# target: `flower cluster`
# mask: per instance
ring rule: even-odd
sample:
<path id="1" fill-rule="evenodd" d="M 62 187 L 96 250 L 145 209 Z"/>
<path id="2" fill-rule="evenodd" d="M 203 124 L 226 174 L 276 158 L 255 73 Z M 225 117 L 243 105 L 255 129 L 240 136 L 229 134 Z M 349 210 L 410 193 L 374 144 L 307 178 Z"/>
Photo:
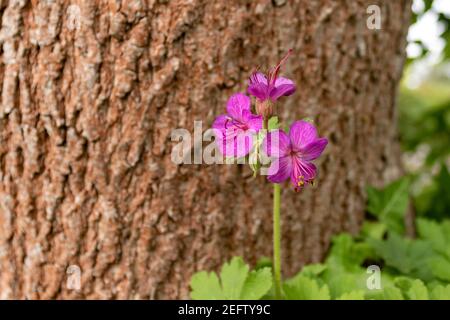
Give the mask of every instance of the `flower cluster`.
<path id="1" fill-rule="evenodd" d="M 216 138 L 216 142 L 220 150 L 225 156 L 242 157 L 248 154 L 253 146 L 255 134 L 257 134 L 262 128 L 263 117 L 251 113 L 251 101 L 249 97 L 241 93 L 239 93 L 234 95 L 228 100 L 226 109 L 227 114 L 221 115 L 216 118 L 212 126 L 215 132 Z"/>
<path id="2" fill-rule="evenodd" d="M 290 50 L 286 56 L 273 68 L 268 72 L 267 76 L 257 71 L 253 72 L 248 83 L 248 93 L 256 98 L 255 108 L 256 114 L 252 113 L 250 97 L 242 93 L 235 94 L 227 101 L 226 113 L 217 117 L 212 126 L 214 130 L 218 147 L 222 154 L 229 157 L 243 157 L 249 154 L 258 142 L 257 136 L 266 131 L 268 121 L 273 115 L 273 107 L 277 100 L 283 96 L 290 96 L 295 92 L 296 86 L 292 80 L 278 76 L 281 67 L 292 51 Z M 268 170 L 268 180 L 273 183 L 281 183 L 290 179 L 294 189 L 298 190 L 308 184 L 312 184 L 316 176 L 317 170 L 312 161 L 318 158 L 324 150 L 328 142 L 326 138 L 320 138 L 314 125 L 307 121 L 302 120 L 294 122 L 291 126 L 288 134 L 279 129 L 268 132 L 262 143 L 262 150 L 273 160 Z"/>

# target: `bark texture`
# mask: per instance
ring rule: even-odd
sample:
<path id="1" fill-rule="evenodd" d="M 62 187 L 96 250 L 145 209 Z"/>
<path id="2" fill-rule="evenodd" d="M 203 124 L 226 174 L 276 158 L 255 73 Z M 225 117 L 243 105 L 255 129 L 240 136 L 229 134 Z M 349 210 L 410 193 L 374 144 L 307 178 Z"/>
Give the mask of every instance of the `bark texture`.
<path id="1" fill-rule="evenodd" d="M 131 299 L 188 298 L 190 274 L 201 269 L 213 270 L 233 255 L 242 255 L 252 264 L 262 255 L 271 256 L 271 187 L 263 177 L 253 180 L 247 167 L 235 165 L 175 165 L 169 160 L 174 143 L 170 141 L 171 130 L 178 127 L 193 130 L 193 120 L 204 120 L 204 130 L 224 108 L 227 97 L 233 92 L 245 90 L 246 80 L 254 66 L 271 66 L 290 47 L 296 52 L 284 68 L 284 74 L 297 81 L 298 91 L 294 96 L 281 102 L 279 109 L 285 122 L 307 116 L 315 118 L 321 134 L 332 142 L 321 162 L 318 186 L 297 194 L 284 187 L 282 210 L 283 238 L 283 267 L 286 276 L 295 273 L 304 263 L 320 261 L 326 252 L 332 235 L 341 231 L 357 232 L 363 218 L 365 203 L 364 189 L 367 184 L 381 184 L 399 173 L 395 120 L 395 95 L 403 64 L 406 33 L 409 21 L 410 1 L 338 0 L 259 0 L 255 1 L 159 0 L 38 1 L 8 0 L 0 2 L 1 25 L 0 36 L 0 298 L 37 299 L 62 298 Z M 366 26 L 367 6 L 378 3 L 382 16 L 382 30 L 369 30 Z M 81 267 L 81 290 L 72 290 L 68 284 L 68 269 L 72 264 Z"/>

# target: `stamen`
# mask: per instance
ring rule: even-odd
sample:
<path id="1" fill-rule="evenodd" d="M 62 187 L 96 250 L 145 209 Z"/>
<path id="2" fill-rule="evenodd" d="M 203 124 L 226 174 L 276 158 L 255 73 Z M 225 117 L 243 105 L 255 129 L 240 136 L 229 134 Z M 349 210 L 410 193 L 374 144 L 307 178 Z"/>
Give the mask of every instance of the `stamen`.
<path id="1" fill-rule="evenodd" d="M 293 51 L 293 49 L 289 49 L 285 56 L 284 56 L 273 70 L 273 71 L 269 73 L 269 78 L 268 83 L 273 85 L 275 82 L 281 67 L 286 61 Z"/>
<path id="2" fill-rule="evenodd" d="M 298 187 L 303 187 L 305 183 L 304 180 L 304 176 L 300 175 L 302 176 L 299 176 L 297 184 Z"/>
<path id="3" fill-rule="evenodd" d="M 258 66 L 257 66 L 252 73 L 250 77 L 250 81 L 253 85 L 253 83 L 257 83 L 258 82 L 257 73 L 260 67 Z"/>

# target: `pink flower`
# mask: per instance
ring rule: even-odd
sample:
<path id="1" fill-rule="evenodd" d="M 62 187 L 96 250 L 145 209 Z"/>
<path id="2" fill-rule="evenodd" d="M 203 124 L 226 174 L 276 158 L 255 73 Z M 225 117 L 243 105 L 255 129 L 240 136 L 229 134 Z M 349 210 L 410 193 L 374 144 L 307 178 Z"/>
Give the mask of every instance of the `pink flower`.
<path id="1" fill-rule="evenodd" d="M 293 81 L 289 79 L 282 77 L 278 77 L 278 74 L 282 65 L 287 59 L 293 50 L 289 50 L 285 57 L 278 63 L 278 65 L 269 72 L 267 77 L 263 74 L 259 72 L 254 72 L 249 79 L 249 83 L 248 92 L 255 97 L 261 102 L 269 100 L 272 102 L 274 102 L 282 96 L 287 96 L 291 95 L 296 91 L 296 87 Z"/>
<path id="2" fill-rule="evenodd" d="M 242 157 L 248 154 L 251 150 L 253 146 L 253 141 L 254 137 L 262 127 L 262 117 L 252 114 L 250 110 L 251 102 L 249 97 L 241 93 L 232 95 L 227 103 L 227 114 L 218 116 L 215 120 L 212 126 L 214 130 L 216 138 L 216 142 L 219 148 L 220 152 L 226 156 Z"/>
<path id="3" fill-rule="evenodd" d="M 271 165 L 268 170 L 268 180 L 274 183 L 281 183 L 290 178 L 295 190 L 297 191 L 306 184 L 314 181 L 317 171 L 315 166 L 311 161 L 319 157 L 325 148 L 328 142 L 327 138 L 319 138 L 315 126 L 307 121 L 296 121 L 290 126 L 289 137 L 283 130 L 276 130 L 269 133 L 263 141 L 263 149 L 267 155 L 273 158 Z"/>

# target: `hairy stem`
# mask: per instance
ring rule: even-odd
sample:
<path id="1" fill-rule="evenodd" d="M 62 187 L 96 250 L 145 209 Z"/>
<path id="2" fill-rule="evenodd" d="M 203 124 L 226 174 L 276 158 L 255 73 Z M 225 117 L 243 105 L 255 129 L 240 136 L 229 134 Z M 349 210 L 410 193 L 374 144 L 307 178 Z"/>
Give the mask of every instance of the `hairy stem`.
<path id="1" fill-rule="evenodd" d="M 281 187 L 279 184 L 274 183 L 273 186 L 273 269 L 274 275 L 275 297 L 278 301 L 282 298 L 281 275 L 281 241 L 280 218 L 281 189 Z M 268 117 L 264 117 L 263 122 L 263 129 L 268 130 Z"/>
<path id="2" fill-rule="evenodd" d="M 275 298 L 278 300 L 282 298 L 281 277 L 281 241 L 280 218 L 280 213 L 281 191 L 281 185 L 274 183 L 273 194 L 273 264 L 274 276 L 275 294 Z"/>

